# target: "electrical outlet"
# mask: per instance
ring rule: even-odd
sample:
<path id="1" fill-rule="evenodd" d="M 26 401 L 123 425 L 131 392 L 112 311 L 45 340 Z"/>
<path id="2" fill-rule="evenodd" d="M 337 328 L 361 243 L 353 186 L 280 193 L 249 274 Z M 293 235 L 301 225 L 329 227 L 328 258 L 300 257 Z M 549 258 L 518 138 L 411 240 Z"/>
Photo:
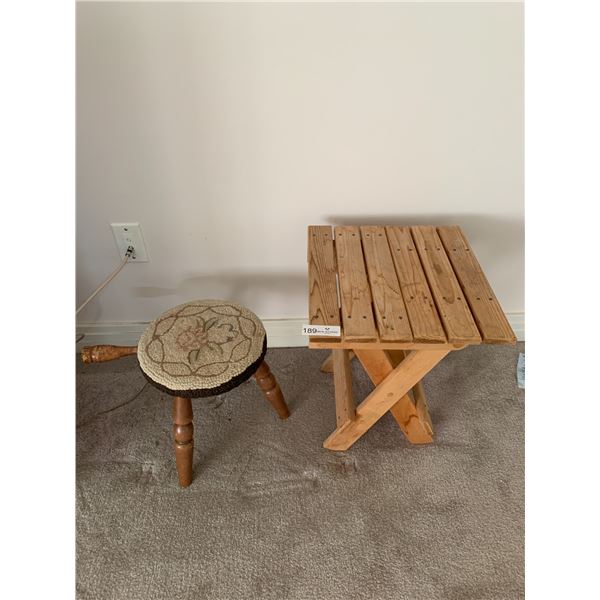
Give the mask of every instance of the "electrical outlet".
<path id="1" fill-rule="evenodd" d="M 130 262 L 148 262 L 148 257 L 141 230 L 139 223 L 112 223 L 111 226 L 120 257 L 123 258 L 129 246 L 133 246 L 134 251 L 130 258 Z"/>

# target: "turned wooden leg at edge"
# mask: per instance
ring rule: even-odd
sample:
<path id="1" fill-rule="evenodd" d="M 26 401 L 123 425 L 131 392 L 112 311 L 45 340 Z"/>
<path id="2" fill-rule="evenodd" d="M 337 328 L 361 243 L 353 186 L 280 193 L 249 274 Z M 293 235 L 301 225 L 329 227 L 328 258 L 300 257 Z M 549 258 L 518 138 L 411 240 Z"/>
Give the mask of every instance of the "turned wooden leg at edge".
<path id="1" fill-rule="evenodd" d="M 277 412 L 281 419 L 287 419 L 290 413 L 280 388 L 266 361 L 263 361 L 255 373 L 254 376 L 265 397 Z"/>
<path id="2" fill-rule="evenodd" d="M 105 362 L 117 359 L 126 356 L 132 355 L 137 353 L 137 346 L 125 346 L 103 345 L 95 345 L 82 348 L 81 353 L 82 362 L 87 364 Z"/>
<path id="3" fill-rule="evenodd" d="M 185 487 L 190 486 L 192 479 L 193 449 L 193 415 L 191 402 L 191 398 L 173 397 L 173 426 L 174 444 L 176 463 L 180 486 Z"/>

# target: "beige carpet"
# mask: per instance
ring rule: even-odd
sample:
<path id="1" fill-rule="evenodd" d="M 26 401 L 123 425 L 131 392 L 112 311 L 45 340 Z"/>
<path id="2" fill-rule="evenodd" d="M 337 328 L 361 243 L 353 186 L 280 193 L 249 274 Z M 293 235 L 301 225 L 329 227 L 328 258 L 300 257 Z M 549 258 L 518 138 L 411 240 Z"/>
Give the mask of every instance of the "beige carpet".
<path id="1" fill-rule="evenodd" d="M 326 352 L 303 349 L 271 349 L 266 356 L 281 385 L 293 415 L 286 421 L 279 420 L 252 380 L 221 397 L 194 400 L 196 439 L 193 485 L 183 491 L 178 487 L 171 444 L 171 398 L 146 384 L 134 357 L 100 365 L 77 365 L 77 596 L 80 600 L 237 599 L 294 600 L 396 599 L 417 600 L 514 600 L 524 596 L 523 534 L 524 492 L 523 439 L 524 393 L 516 387 L 516 363 L 520 347 L 480 346 L 452 353 L 424 380 L 436 436 L 435 446 L 415 447 L 409 445 L 388 413 L 346 453 L 331 453 L 321 446 L 335 424 L 332 378 L 318 370 Z M 355 397 L 363 397 L 373 388 L 358 363 L 354 364 Z"/>

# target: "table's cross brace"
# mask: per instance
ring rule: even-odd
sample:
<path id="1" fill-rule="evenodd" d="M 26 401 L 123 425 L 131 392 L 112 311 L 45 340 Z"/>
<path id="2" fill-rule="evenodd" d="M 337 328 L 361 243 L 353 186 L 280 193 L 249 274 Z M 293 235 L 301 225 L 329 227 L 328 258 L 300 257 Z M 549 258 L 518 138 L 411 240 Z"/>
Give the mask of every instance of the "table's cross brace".
<path id="1" fill-rule="evenodd" d="M 433 429 L 427 406 L 422 384 L 420 380 L 415 386 L 391 407 L 390 411 L 408 440 L 414 444 L 425 444 L 433 442 Z M 394 369 L 404 358 L 404 351 L 366 350 L 357 350 L 357 356 L 374 385 L 378 386 Z"/>
<path id="2" fill-rule="evenodd" d="M 383 416 L 386 412 L 394 407 L 400 401 L 406 404 L 405 396 L 432 368 L 448 354 L 448 349 L 412 350 L 379 384 L 355 410 L 354 418 L 347 420 L 332 433 L 324 442 L 324 447 L 331 450 L 345 451 Z"/>

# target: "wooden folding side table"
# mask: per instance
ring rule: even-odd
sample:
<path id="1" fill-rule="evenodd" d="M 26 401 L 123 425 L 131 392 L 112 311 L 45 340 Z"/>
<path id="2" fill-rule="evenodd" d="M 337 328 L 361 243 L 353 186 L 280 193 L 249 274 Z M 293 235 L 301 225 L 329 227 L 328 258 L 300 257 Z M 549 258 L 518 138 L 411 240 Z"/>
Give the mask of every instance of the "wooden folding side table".
<path id="1" fill-rule="evenodd" d="M 424 444 L 433 442 L 433 431 L 421 379 L 450 352 L 476 343 L 515 344 L 516 338 L 464 234 L 458 226 L 418 226 L 408 227 L 386 226 L 338 226 L 309 226 L 308 231 L 309 318 L 310 325 L 338 325 L 341 331 L 340 338 L 310 337 L 309 348 L 331 348 L 332 353 L 322 366 L 323 371 L 333 371 L 335 394 L 337 428 L 324 442 L 325 449 L 345 451 L 387 412 L 391 412 L 409 441 L 415 444 Z M 376 387 L 357 407 L 353 402 L 350 360 L 354 355 L 358 358 Z"/>

